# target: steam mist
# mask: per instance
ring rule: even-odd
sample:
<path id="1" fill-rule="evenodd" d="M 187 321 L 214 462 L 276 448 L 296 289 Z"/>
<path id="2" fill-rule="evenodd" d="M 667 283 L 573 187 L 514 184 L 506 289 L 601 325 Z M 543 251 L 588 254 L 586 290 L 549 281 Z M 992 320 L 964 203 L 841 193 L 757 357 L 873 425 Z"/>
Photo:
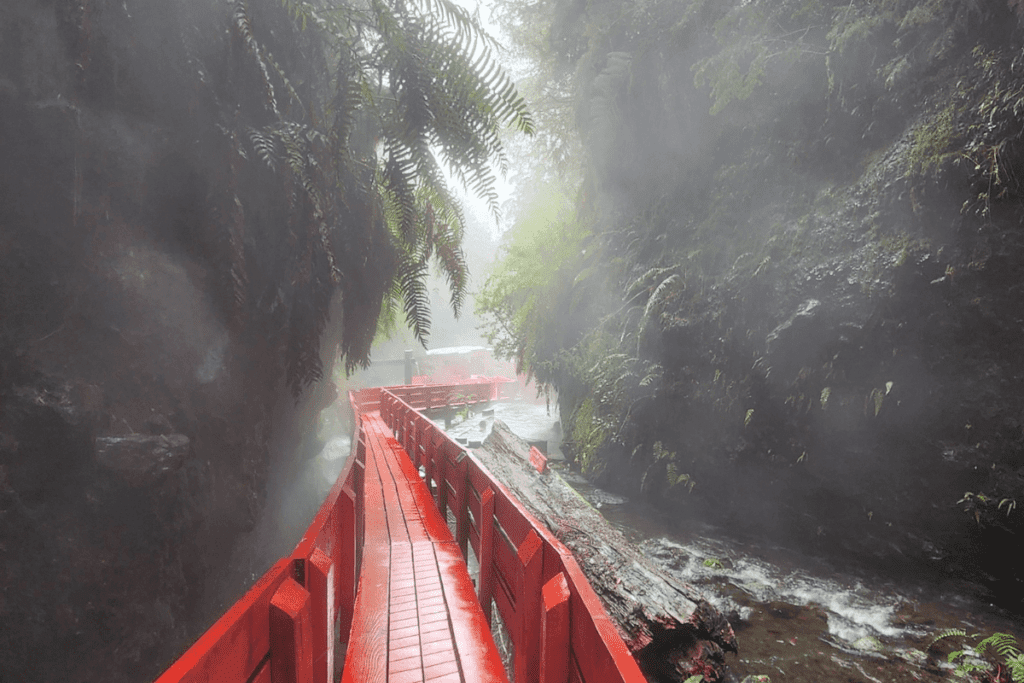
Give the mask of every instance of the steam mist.
<path id="1" fill-rule="evenodd" d="M 1024 272 L 1020 238 L 1020 48 L 1024 40 L 1018 3 L 958 2 L 694 2 L 553 4 L 548 15 L 506 5 L 505 25 L 539 64 L 526 91 L 535 98 L 542 135 L 521 211 L 495 281 L 482 292 L 494 344 L 558 390 L 566 437 L 584 473 L 597 482 L 655 503 L 683 520 L 708 520 L 744 537 L 775 542 L 902 575 L 936 572 L 945 578 L 983 580 L 991 598 L 1019 611 L 1024 583 L 998 550 L 1020 526 L 1022 517 L 1005 509 L 1021 496 L 1020 469 L 1019 301 L 1010 293 Z"/>
<path id="2" fill-rule="evenodd" d="M 428 13 L 390 23 L 406 32 L 385 35 L 360 5 L 334 7 L 359 30 L 323 31 L 313 3 L 243 0 L 4 0 L 0 8 L 0 537 L 3 593 L 0 638 L 0 678 L 23 681 L 152 679 L 273 561 L 293 548 L 347 454 L 344 388 L 335 401 L 333 364 L 399 358 L 412 336 L 371 349 L 383 310 L 423 332 L 428 301 L 435 313 L 431 346 L 480 343 L 472 316 L 458 328 L 443 310 L 450 295 L 475 297 L 487 344 L 558 393 L 566 453 L 589 479 L 685 520 L 706 520 L 734 534 L 906 575 L 917 572 L 970 584 L 990 601 L 1021 612 L 1024 576 L 1006 557 L 1024 528 L 1021 441 L 1024 422 L 1023 298 L 1024 100 L 1022 2 L 963 0 L 699 0 L 499 2 L 495 18 L 532 64 L 524 86 L 534 117 L 489 62 L 406 59 L 409 44 L 452 56 Z M 514 168 L 519 188 L 497 266 L 490 227 L 470 221 L 463 240 L 453 196 L 436 182 L 452 166 L 491 210 L 497 203 L 492 163 L 504 144 L 481 131 L 538 132 Z M 419 90 L 364 97 L 370 84 Z M 417 12 L 417 3 L 383 3 L 379 11 Z M 351 36 L 381 36 L 380 49 L 368 50 Z M 103 447 L 127 443 L 114 459 Z"/>

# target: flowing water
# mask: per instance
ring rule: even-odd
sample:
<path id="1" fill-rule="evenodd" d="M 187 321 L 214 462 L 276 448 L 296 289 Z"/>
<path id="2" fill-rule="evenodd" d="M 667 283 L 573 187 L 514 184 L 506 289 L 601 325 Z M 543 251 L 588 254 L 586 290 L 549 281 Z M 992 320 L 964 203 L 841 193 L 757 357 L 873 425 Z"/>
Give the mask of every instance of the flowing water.
<path id="1" fill-rule="evenodd" d="M 970 588 L 914 576 L 899 578 L 853 570 L 761 542 L 736 539 L 713 527 L 670 519 L 647 506 L 599 489 L 563 466 L 559 474 L 586 497 L 613 525 L 641 547 L 649 558 L 675 578 L 696 587 L 731 620 L 739 642 L 739 655 L 728 655 L 730 680 L 740 681 L 749 676 L 768 676 L 771 681 L 817 682 L 821 681 L 892 682 L 955 680 L 954 665 L 947 662 L 947 654 L 980 639 L 947 638 L 931 646 L 938 633 L 955 627 L 983 637 L 996 632 L 1010 632 L 1024 646 L 1024 621 L 970 596 Z M 495 416 L 505 422 L 527 441 L 547 441 L 548 454 L 558 469 L 561 456 L 557 413 L 549 413 L 544 404 L 497 403 L 491 414 L 471 413 L 453 421 L 447 432 L 471 445 L 484 439 Z M 970 646 L 965 650 L 967 661 L 974 661 Z"/>

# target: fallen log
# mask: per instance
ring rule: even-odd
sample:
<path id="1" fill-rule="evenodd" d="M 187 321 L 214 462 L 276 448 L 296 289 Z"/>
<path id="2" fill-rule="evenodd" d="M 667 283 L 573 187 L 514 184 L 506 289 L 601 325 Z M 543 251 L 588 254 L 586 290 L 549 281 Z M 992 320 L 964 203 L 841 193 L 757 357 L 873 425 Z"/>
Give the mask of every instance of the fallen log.
<path id="1" fill-rule="evenodd" d="M 724 652 L 737 650 L 735 634 L 727 620 L 695 589 L 668 576 L 635 549 L 634 545 L 555 472 L 549 469 L 542 474 L 530 458 L 530 446 L 499 420 L 495 420 L 493 429 L 481 447 L 473 451 L 495 478 L 503 484 L 572 551 L 646 677 L 653 682 L 682 682 L 695 675 L 702 675 L 705 682 L 720 681 L 724 674 Z"/>

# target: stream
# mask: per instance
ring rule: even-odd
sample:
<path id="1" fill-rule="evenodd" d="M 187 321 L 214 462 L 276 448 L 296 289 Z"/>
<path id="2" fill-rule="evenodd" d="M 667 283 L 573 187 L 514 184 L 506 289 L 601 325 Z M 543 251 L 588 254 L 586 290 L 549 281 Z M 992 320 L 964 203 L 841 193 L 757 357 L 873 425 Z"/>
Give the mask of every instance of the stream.
<path id="1" fill-rule="evenodd" d="M 526 441 L 545 441 L 551 465 L 619 530 L 642 548 L 647 557 L 675 578 L 696 587 L 731 620 L 739 642 L 739 655 L 728 654 L 729 681 L 808 681 L 893 682 L 958 680 L 947 653 L 964 647 L 964 662 L 981 664 L 970 645 L 995 632 L 1009 633 L 1024 644 L 1024 621 L 972 596 L 968 587 L 914 576 L 894 577 L 836 566 L 827 560 L 806 556 L 768 543 L 732 538 L 719 528 L 671 519 L 650 507 L 595 487 L 567 467 L 561 454 L 558 416 L 540 403 L 494 403 L 492 412 L 464 413 L 453 420 L 447 433 L 472 447 L 485 438 L 495 417 L 502 420 Z M 979 636 L 969 639 L 950 637 L 932 645 L 937 634 L 954 627 Z"/>

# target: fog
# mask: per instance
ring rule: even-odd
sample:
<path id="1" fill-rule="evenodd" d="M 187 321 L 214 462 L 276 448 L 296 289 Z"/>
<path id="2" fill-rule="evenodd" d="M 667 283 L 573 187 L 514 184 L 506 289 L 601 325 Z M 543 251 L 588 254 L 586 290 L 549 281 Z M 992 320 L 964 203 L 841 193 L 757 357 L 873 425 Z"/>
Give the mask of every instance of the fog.
<path id="1" fill-rule="evenodd" d="M 263 571 L 297 543 L 349 452 L 346 389 L 402 381 L 403 352 L 458 346 L 488 347 L 557 394 L 566 453 L 586 480 L 685 524 L 704 524 L 742 542 L 775 545 L 898 580 L 926 577 L 1020 614 L 1024 577 L 1007 552 L 1023 529 L 1024 362 L 1020 353 L 1024 102 L 1022 2 L 701 0 L 494 2 L 478 15 L 499 37 L 490 63 L 476 52 L 486 41 L 461 13 L 431 13 L 429 3 L 309 4 L 290 0 L 69 2 L 6 1 L 0 8 L 0 546 L 8 555 L 0 620 L 30 627 L 0 632 L 0 677 L 27 681 L 151 679 Z M 98 444 L 130 436 L 137 445 L 126 465 L 98 456 Z M 158 468 L 154 442 L 189 444 Z"/>

